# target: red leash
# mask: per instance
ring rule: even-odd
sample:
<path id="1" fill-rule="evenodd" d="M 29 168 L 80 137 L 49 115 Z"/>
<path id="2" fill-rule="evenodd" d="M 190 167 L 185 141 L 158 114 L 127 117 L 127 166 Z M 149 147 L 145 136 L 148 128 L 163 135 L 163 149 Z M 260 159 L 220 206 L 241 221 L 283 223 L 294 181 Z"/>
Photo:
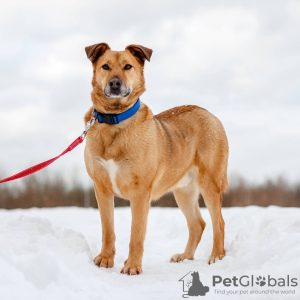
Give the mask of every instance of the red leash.
<path id="1" fill-rule="evenodd" d="M 82 143 L 86 136 L 87 132 L 94 123 L 95 121 L 95 116 L 94 118 L 92 114 L 92 119 L 88 122 L 86 127 L 84 131 L 81 136 L 77 138 L 74 142 L 69 145 L 67 149 L 58 156 L 46 161 L 29 168 L 14 175 L 10 177 L 0 180 L 0 183 L 2 183 L 18 179 L 29 175 L 35 173 L 51 164 L 59 158 L 72 150 L 77 146 Z"/>
<path id="2" fill-rule="evenodd" d="M 4 179 L 0 181 L 0 183 L 6 182 L 14 180 L 27 176 L 36 172 L 46 167 L 51 164 L 56 160 L 68 152 L 69 152 L 73 149 L 78 145 L 83 142 L 83 141 L 82 137 L 78 137 L 67 149 L 58 156 L 56 157 L 36 165 L 31 167 L 12 176 Z"/>

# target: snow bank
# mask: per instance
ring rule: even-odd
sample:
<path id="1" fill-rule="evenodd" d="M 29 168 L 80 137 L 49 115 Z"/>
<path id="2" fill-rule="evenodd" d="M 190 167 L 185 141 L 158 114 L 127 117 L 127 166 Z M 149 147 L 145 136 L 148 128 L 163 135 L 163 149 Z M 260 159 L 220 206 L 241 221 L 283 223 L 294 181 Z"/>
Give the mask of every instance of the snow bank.
<path id="1" fill-rule="evenodd" d="M 281 277 L 289 276 L 300 279 L 300 209 L 271 207 L 267 208 L 249 207 L 245 208 L 223 208 L 223 214 L 226 224 L 225 230 L 226 234 L 225 241 L 226 257 L 212 266 L 207 264 L 212 246 L 212 227 L 207 209 L 201 208 L 202 215 L 207 224 L 202 240 L 196 252 L 194 261 L 185 261 L 178 264 L 168 262 L 173 254 L 184 250 L 188 234 L 186 223 L 182 213 L 176 208 L 151 208 L 149 218 L 143 265 L 143 276 L 127 276 L 119 273 L 124 261 L 127 257 L 130 234 L 131 213 L 129 208 L 115 208 L 116 247 L 117 251 L 114 269 L 100 269 L 94 265 L 93 259 L 99 252 L 101 245 L 101 224 L 97 209 L 69 208 L 15 210 L 10 211 L 0 210 L 0 299 L 56 299 L 173 299 L 182 299 L 183 292 L 182 285 L 178 280 L 191 271 L 198 271 L 204 285 L 209 286 L 210 290 L 204 299 L 256 299 L 260 296 L 264 299 L 300 299 L 300 287 L 273 287 L 280 291 L 289 290 L 295 294 L 284 296 L 280 294 L 239 295 L 241 290 L 266 291 L 271 287 L 236 287 L 212 286 L 212 277 L 216 275 L 229 278 L 245 275 Z M 220 294 L 224 291 L 235 290 L 237 294 L 230 295 Z M 216 289 L 220 290 L 218 295 Z"/>

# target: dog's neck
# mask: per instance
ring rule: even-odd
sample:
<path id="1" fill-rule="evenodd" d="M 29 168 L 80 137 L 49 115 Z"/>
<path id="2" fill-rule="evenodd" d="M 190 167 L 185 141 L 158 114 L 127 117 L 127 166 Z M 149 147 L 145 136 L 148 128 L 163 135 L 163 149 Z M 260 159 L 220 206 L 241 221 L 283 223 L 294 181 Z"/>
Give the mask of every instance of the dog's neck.
<path id="1" fill-rule="evenodd" d="M 99 113 L 94 107 L 94 114 L 99 123 L 104 123 L 112 125 L 115 124 L 119 124 L 119 123 L 128 119 L 134 115 L 139 110 L 140 106 L 140 100 L 138 99 L 132 107 L 125 111 L 119 114 L 105 114 Z"/>

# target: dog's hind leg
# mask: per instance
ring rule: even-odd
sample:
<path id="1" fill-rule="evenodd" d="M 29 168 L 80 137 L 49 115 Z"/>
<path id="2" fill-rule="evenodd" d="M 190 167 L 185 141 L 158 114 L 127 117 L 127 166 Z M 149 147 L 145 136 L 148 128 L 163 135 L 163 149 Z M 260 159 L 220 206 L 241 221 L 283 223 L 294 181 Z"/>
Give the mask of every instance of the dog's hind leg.
<path id="1" fill-rule="evenodd" d="M 185 259 L 193 260 L 194 254 L 199 243 L 206 224 L 205 223 L 201 215 L 199 208 L 199 204 L 198 200 L 199 196 L 199 189 L 195 179 L 194 178 L 190 184 L 184 187 L 180 188 L 175 188 L 174 193 L 175 198 L 177 203 L 179 207 L 182 211 L 187 221 L 189 232 L 189 238 L 184 252 L 182 253 L 176 254 L 171 257 L 170 262 L 179 262 Z"/>
<path id="2" fill-rule="evenodd" d="M 222 199 L 222 191 L 211 181 L 203 190 L 201 188 L 201 193 L 204 199 L 204 201 L 209 211 L 212 220 L 213 230 L 213 247 L 211 255 L 209 259 L 209 264 L 213 263 L 223 258 L 225 254 L 224 245 L 224 231 L 225 223 L 223 219 L 221 211 Z"/>

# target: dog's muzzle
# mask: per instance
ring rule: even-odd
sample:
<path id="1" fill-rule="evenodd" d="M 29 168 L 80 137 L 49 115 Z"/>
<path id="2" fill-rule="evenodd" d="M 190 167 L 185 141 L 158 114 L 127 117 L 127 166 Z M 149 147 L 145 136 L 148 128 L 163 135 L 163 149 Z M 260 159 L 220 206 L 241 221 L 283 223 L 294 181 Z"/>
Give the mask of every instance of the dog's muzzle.
<path id="1" fill-rule="evenodd" d="M 110 98 L 127 97 L 129 96 L 131 92 L 129 88 L 126 88 L 123 84 L 122 86 L 122 81 L 118 78 L 115 78 L 111 79 L 106 87 L 105 86 L 104 92 L 105 96 Z"/>

